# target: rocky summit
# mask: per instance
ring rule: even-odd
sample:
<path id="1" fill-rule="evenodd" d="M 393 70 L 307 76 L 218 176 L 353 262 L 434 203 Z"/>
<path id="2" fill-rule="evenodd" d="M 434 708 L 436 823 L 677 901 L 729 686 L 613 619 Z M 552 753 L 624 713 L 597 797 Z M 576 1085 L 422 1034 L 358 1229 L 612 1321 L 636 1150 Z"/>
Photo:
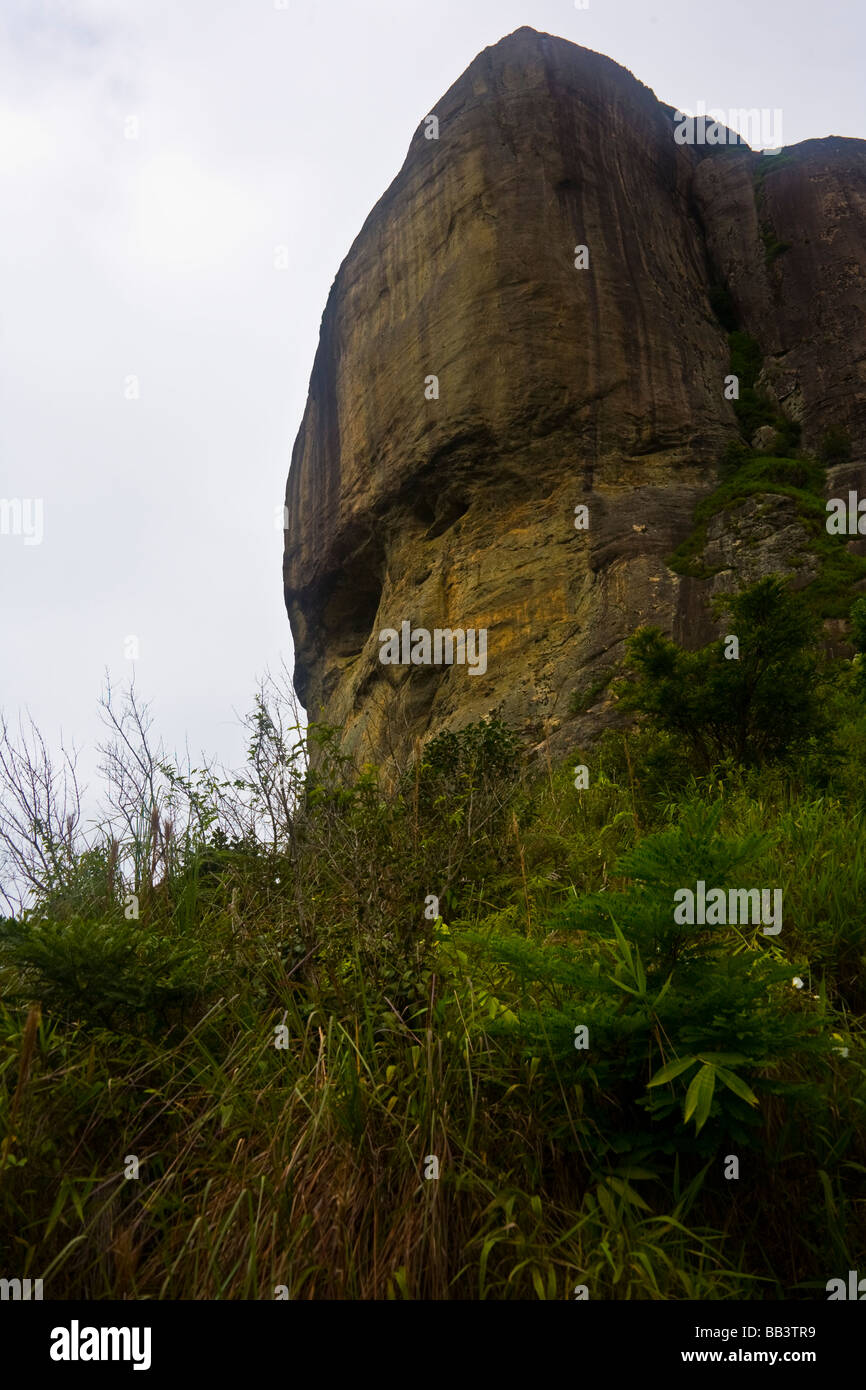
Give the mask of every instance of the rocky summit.
<path id="1" fill-rule="evenodd" d="M 866 484 L 866 142 L 833 136 L 763 154 L 679 113 L 614 61 L 564 40 L 523 28 L 482 52 L 415 130 L 403 168 L 367 218 L 331 288 L 287 484 L 284 583 L 295 648 L 295 687 L 312 720 L 341 726 L 344 749 L 360 762 L 402 759 L 418 737 L 466 724 L 496 709 L 533 744 L 563 750 L 616 717 L 608 685 L 634 629 L 650 622 L 692 647 L 717 635 L 712 596 L 768 572 L 786 572 L 800 587 L 821 582 L 820 497 L 810 511 L 806 475 L 830 498 Z M 719 486 L 744 461 L 752 471 L 748 488 Z M 853 558 L 865 543 L 854 537 L 838 544 Z"/>

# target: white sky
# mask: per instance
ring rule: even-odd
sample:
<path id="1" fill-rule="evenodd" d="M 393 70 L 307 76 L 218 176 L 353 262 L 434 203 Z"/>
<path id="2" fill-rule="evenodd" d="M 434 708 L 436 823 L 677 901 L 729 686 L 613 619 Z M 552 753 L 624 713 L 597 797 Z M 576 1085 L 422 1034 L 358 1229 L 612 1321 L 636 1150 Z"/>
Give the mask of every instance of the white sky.
<path id="1" fill-rule="evenodd" d="M 44 499 L 44 542 L 27 547 L 20 536 L 0 535 L 0 703 L 8 715 L 29 707 L 52 741 L 60 732 L 89 744 L 97 737 L 96 702 L 106 666 L 119 684 L 134 671 L 122 644 L 132 634 L 141 642 L 135 680 L 167 741 L 236 761 L 243 746 L 232 711 L 249 708 L 257 674 L 292 655 L 281 585 L 282 533 L 273 525 L 305 399 L 323 308 L 335 273 L 368 212 L 399 169 L 417 124 L 481 49 L 524 23 L 587 45 L 623 64 L 667 102 L 687 108 L 782 108 L 784 144 L 830 134 L 866 137 L 863 59 L 866 13 L 862 0 L 718 0 L 591 0 L 584 11 L 568 0 L 276 0 L 101 0 L 1 0 L 0 40 L 0 497 Z M 125 381 L 138 376 L 140 399 L 125 399 Z M 288 270 L 273 266 L 277 246 L 287 247 Z M 131 116 L 139 121 L 138 139 L 125 139 Z"/>

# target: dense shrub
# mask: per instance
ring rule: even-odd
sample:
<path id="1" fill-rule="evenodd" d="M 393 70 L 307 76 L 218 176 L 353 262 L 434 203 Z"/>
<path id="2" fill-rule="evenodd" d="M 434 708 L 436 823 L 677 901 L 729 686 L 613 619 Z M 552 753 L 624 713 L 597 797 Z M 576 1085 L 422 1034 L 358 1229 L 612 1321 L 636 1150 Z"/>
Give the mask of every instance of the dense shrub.
<path id="1" fill-rule="evenodd" d="M 682 737 L 705 772 L 728 757 L 748 766 L 778 760 L 827 731 L 820 696 L 820 668 L 815 646 L 815 622 L 805 604 L 773 575 L 725 601 L 730 632 L 739 643 L 737 656 L 727 650 L 728 637 L 695 652 L 686 652 L 655 628 L 641 628 L 628 642 L 628 658 L 635 675 L 618 683 L 618 690 L 623 706 L 648 716 L 659 730 Z"/>

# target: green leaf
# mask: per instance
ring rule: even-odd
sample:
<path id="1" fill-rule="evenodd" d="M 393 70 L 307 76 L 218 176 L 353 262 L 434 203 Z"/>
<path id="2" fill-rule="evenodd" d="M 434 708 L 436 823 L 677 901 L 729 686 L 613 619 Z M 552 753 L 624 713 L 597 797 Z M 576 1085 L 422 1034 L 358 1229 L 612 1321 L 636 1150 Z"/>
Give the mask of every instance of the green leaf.
<path id="1" fill-rule="evenodd" d="M 599 1205 L 609 1225 L 616 1225 L 615 1213 L 609 1192 L 601 1183 L 596 1187 L 596 1197 Z"/>
<path id="2" fill-rule="evenodd" d="M 824 1192 L 825 1201 L 828 1213 L 832 1216 L 836 1216 L 837 1210 L 831 1182 L 826 1172 L 822 1170 L 817 1170 L 817 1174 Z"/>
<path id="3" fill-rule="evenodd" d="M 739 1076 L 718 1065 L 715 1070 L 720 1080 L 733 1092 L 751 1105 L 755 1106 L 759 1104 L 758 1099 L 746 1083 Z"/>
<path id="4" fill-rule="evenodd" d="M 410 1300 L 411 1296 L 409 1289 L 406 1267 L 402 1266 L 393 1272 L 389 1281 L 389 1297 L 393 1299 L 395 1295 L 392 1289 L 396 1288 L 400 1295 L 405 1300 Z"/>
<path id="5" fill-rule="evenodd" d="M 668 978 L 656 998 L 653 1004 L 654 1009 L 658 1005 L 664 997 L 671 985 L 673 977 L 673 972 Z"/>
<path id="6" fill-rule="evenodd" d="M 648 1088 L 666 1083 L 689 1068 L 698 1059 L 693 1056 L 683 1059 L 679 1059 L 667 1064 L 655 1074 L 648 1084 Z"/>
<path id="7" fill-rule="evenodd" d="M 622 1197 L 624 1201 L 647 1211 L 652 1211 L 648 1204 L 630 1184 L 619 1178 L 609 1176 L 606 1180 L 609 1186 Z"/>
<path id="8" fill-rule="evenodd" d="M 693 1079 L 686 1094 L 684 1117 L 686 1124 L 693 1115 L 696 1123 L 696 1134 L 700 1132 L 709 1115 L 715 1086 L 715 1070 L 710 1064 L 704 1064 Z"/>
<path id="9" fill-rule="evenodd" d="M 646 991 L 646 975 L 642 963 L 639 950 L 636 946 L 635 951 L 635 976 L 640 995 L 645 995 Z"/>
<path id="10" fill-rule="evenodd" d="M 618 987 L 622 988 L 626 992 L 639 997 L 637 990 L 612 976 L 607 976 L 608 979 Z"/>
<path id="11" fill-rule="evenodd" d="M 611 918 L 612 923 L 614 928 L 615 936 L 630 971 L 634 974 L 634 968 L 631 950 L 621 930 L 616 921 Z"/>

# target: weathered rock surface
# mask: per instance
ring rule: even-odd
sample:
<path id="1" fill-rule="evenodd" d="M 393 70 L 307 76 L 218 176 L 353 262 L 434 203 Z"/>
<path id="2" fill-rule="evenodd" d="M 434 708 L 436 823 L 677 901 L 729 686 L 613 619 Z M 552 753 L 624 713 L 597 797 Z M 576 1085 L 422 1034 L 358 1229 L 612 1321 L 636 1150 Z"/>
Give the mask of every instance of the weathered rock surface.
<path id="1" fill-rule="evenodd" d="M 738 425 L 722 389 L 729 362 L 726 335 L 710 308 L 710 286 L 726 280 L 743 326 L 759 340 L 776 397 L 813 442 L 830 424 L 846 426 L 861 457 L 866 445 L 866 143 L 848 140 L 812 141 L 776 156 L 677 145 L 671 110 L 618 64 L 567 42 L 523 28 L 481 54 L 436 106 L 440 138 L 427 139 L 422 121 L 400 173 L 372 211 L 338 272 L 324 314 L 306 410 L 294 448 L 286 496 L 285 595 L 295 643 L 295 686 L 311 718 L 344 726 L 344 746 L 363 762 L 403 758 L 415 737 L 463 724 L 497 707 L 534 742 L 551 732 L 554 752 L 592 732 L 609 715 L 597 709 L 569 717 L 570 696 L 619 664 L 626 638 L 640 623 L 655 622 L 689 645 L 711 637 L 707 583 L 679 577 L 664 560 L 690 530 L 695 503 L 715 485 L 717 460 Z M 383 666 L 378 634 L 405 621 L 414 629 L 487 629 L 487 671 L 474 675 L 467 666 Z M 738 536 L 710 538 L 735 573 Z M 791 249 L 769 258 L 767 228 Z M 589 507 L 589 530 L 575 530 L 575 506 Z M 575 268 L 575 247 L 588 247 L 589 268 Z"/>
<path id="2" fill-rule="evenodd" d="M 693 180 L 694 197 L 701 215 L 710 260 L 719 279 L 726 280 L 743 327 L 759 341 L 765 353 L 764 379 L 787 415 L 803 424 L 803 445 L 815 450 L 831 426 L 848 431 L 859 457 L 866 449 L 866 141 L 832 137 L 807 141 L 772 156 L 726 150 L 720 157 L 700 159 Z"/>
<path id="3" fill-rule="evenodd" d="M 750 584 L 770 574 L 780 574 L 789 579 L 793 588 L 802 588 L 818 575 L 819 560 L 807 547 L 811 538 L 799 515 L 795 502 L 785 495 L 766 493 L 746 498 L 741 505 L 716 514 L 707 525 L 707 540 L 702 557 L 704 564 L 715 570 L 709 589 L 711 597 L 734 591 L 742 584 Z"/>

